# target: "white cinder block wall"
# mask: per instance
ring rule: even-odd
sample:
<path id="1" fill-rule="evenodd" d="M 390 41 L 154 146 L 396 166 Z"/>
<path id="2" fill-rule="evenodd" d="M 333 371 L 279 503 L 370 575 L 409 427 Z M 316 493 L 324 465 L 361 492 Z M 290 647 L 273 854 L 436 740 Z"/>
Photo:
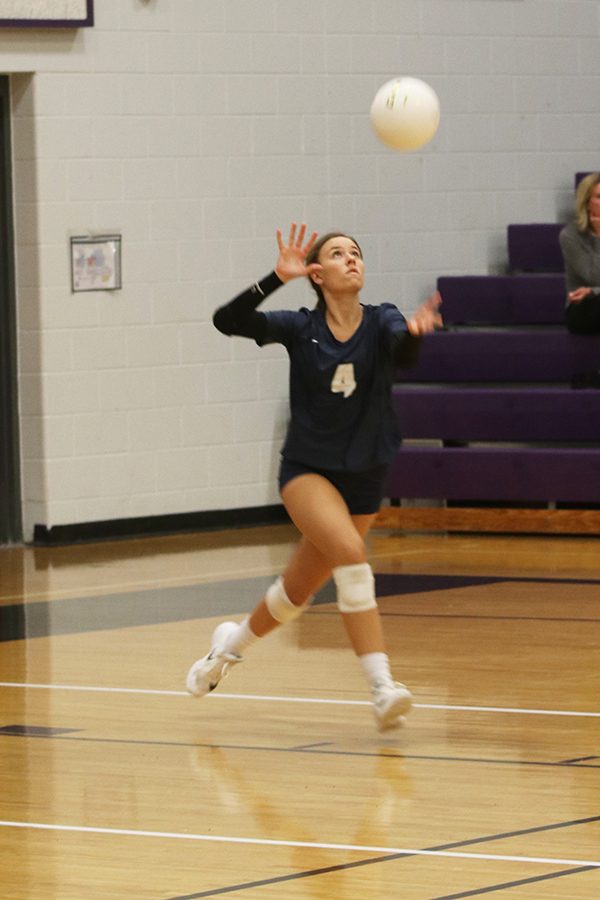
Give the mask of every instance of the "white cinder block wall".
<path id="1" fill-rule="evenodd" d="M 2 70 L 12 74 L 23 488 L 26 540 L 38 523 L 48 527 L 100 520 L 268 505 L 278 501 L 275 485 L 278 451 L 285 427 L 287 366 L 283 351 L 220 336 L 209 322 L 214 309 L 275 264 L 275 228 L 303 218 L 321 232 L 337 226 L 355 234 L 365 251 L 369 273 L 364 298 L 372 303 L 390 299 L 409 312 L 429 293 L 439 274 L 495 272 L 506 265 L 506 227 L 510 222 L 561 221 L 570 213 L 574 171 L 599 168 L 600 116 L 599 4 L 592 0 L 271 0 L 95 0 L 96 27 L 77 31 L 1 31 Z M 396 154 L 378 144 L 369 128 L 368 111 L 374 93 L 382 82 L 402 73 L 426 79 L 441 96 L 442 120 L 437 138 L 420 153 Z M 85 232 L 117 232 L 123 235 L 123 288 L 119 291 L 70 294 L 68 237 Z M 309 287 L 295 283 L 268 300 L 270 307 L 313 304 Z"/>

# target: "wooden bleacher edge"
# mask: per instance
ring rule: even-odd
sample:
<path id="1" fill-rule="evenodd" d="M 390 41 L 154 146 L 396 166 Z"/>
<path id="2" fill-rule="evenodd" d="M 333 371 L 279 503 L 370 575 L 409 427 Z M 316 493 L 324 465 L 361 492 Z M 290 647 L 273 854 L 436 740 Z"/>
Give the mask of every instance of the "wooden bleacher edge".
<path id="1" fill-rule="evenodd" d="M 600 534 L 600 510 L 526 509 L 496 508 L 461 508 L 429 507 L 423 508 L 390 506 L 381 508 L 375 521 L 375 528 L 405 531 L 425 531 L 559 534 L 588 535 Z"/>

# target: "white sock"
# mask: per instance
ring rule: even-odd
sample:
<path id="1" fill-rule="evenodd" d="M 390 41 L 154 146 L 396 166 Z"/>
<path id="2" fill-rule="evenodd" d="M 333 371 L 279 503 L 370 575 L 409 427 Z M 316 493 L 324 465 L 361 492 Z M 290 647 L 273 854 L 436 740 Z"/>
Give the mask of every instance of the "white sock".
<path id="1" fill-rule="evenodd" d="M 389 659 L 386 653 L 380 652 L 375 652 L 362 655 L 358 657 L 370 687 L 372 688 L 381 683 L 388 684 L 392 684 L 393 682 L 389 664 Z"/>
<path id="2" fill-rule="evenodd" d="M 259 639 L 250 628 L 249 623 L 249 616 L 243 622 L 239 624 L 237 631 L 232 633 L 227 640 L 224 649 L 228 652 L 233 653 L 239 656 L 243 656 L 245 651 L 255 642 Z"/>

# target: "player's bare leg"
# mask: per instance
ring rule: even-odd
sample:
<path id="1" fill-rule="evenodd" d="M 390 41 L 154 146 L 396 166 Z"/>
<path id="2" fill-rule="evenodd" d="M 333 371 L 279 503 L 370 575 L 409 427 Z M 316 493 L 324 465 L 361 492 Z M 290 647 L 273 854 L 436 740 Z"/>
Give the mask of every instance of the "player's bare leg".
<path id="1" fill-rule="evenodd" d="M 296 477 L 283 488 L 282 497 L 288 513 L 304 536 L 327 562 L 336 582 L 338 603 L 349 639 L 373 691 L 375 714 L 381 731 L 396 726 L 410 708 L 412 698 L 406 686 L 393 682 L 386 653 L 382 624 L 375 598 L 374 579 L 367 558 L 364 540 L 377 514 L 352 516 L 339 492 L 330 482 L 318 475 L 311 473 Z M 293 592 L 296 586 L 293 579 L 295 572 L 293 567 L 284 576 L 284 583 Z M 299 567 L 299 603 L 307 602 L 302 590 L 305 569 Z"/>
<path id="2" fill-rule="evenodd" d="M 314 473 L 307 473 L 291 480 L 283 488 L 282 497 L 288 513 L 303 535 L 281 578 L 275 582 L 243 623 L 224 622 L 216 629 L 210 653 L 192 666 L 187 681 L 188 690 L 198 697 L 213 689 L 234 664 L 242 660 L 244 651 L 279 625 L 298 617 L 319 588 L 334 574 L 343 621 L 352 646 L 372 687 L 377 721 L 382 730 L 397 725 L 401 716 L 410 709 L 411 695 L 404 686 L 392 681 L 379 612 L 375 601 L 373 576 L 367 561 L 364 539 L 375 519 L 375 514 L 352 516 L 339 492 L 328 480 Z M 340 604 L 340 591 L 348 598 Z"/>

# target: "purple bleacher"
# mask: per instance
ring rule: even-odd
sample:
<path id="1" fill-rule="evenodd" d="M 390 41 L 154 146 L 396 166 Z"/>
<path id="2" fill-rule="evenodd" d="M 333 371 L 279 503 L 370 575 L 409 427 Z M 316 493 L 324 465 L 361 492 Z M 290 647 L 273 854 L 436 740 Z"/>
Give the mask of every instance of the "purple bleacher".
<path id="1" fill-rule="evenodd" d="M 438 278 L 437 286 L 442 296 L 442 314 L 446 324 L 554 324 L 563 323 L 566 298 L 565 276 L 561 273 L 543 274 L 536 273 L 510 276 L 443 276 Z"/>
<path id="2" fill-rule="evenodd" d="M 546 501 L 600 503 L 600 451 L 579 448 L 442 448 L 403 446 L 399 451 L 392 465 L 387 486 L 387 496 L 402 498 L 422 498 L 473 501 L 481 500 L 504 501 Z"/>
<path id="3" fill-rule="evenodd" d="M 392 400 L 404 441 L 390 469 L 387 491 L 388 497 L 495 503 L 573 503 L 585 505 L 600 503 L 600 389 L 576 390 L 569 386 L 575 375 L 600 371 L 600 336 L 570 335 L 565 322 L 566 285 L 559 236 L 562 223 L 511 224 L 507 230 L 510 275 L 440 276 L 437 285 L 443 299 L 442 312 L 446 329 L 424 337 L 416 367 L 398 370 Z M 586 173 L 576 173 L 576 185 Z"/>
<path id="4" fill-rule="evenodd" d="M 406 439 L 437 439 L 451 441 L 514 441 L 518 442 L 587 441 L 600 441 L 600 390 L 573 390 L 568 387 L 494 387 L 442 385 L 395 385 L 393 393 L 393 405 L 398 418 L 402 435 Z"/>
<path id="5" fill-rule="evenodd" d="M 572 335 L 563 328 L 533 328 L 516 330 L 488 329 L 479 330 L 436 332 L 423 339 L 417 366 L 397 370 L 396 381 L 400 383 L 513 382 L 569 382 L 574 374 L 600 369 L 600 335 L 588 336 Z"/>
<path id="6" fill-rule="evenodd" d="M 509 266 L 512 271 L 551 272 L 564 272 L 564 263 L 558 239 L 559 234 L 564 225 L 553 223 L 533 223 L 531 224 L 512 224 L 508 226 L 507 233 Z"/>

